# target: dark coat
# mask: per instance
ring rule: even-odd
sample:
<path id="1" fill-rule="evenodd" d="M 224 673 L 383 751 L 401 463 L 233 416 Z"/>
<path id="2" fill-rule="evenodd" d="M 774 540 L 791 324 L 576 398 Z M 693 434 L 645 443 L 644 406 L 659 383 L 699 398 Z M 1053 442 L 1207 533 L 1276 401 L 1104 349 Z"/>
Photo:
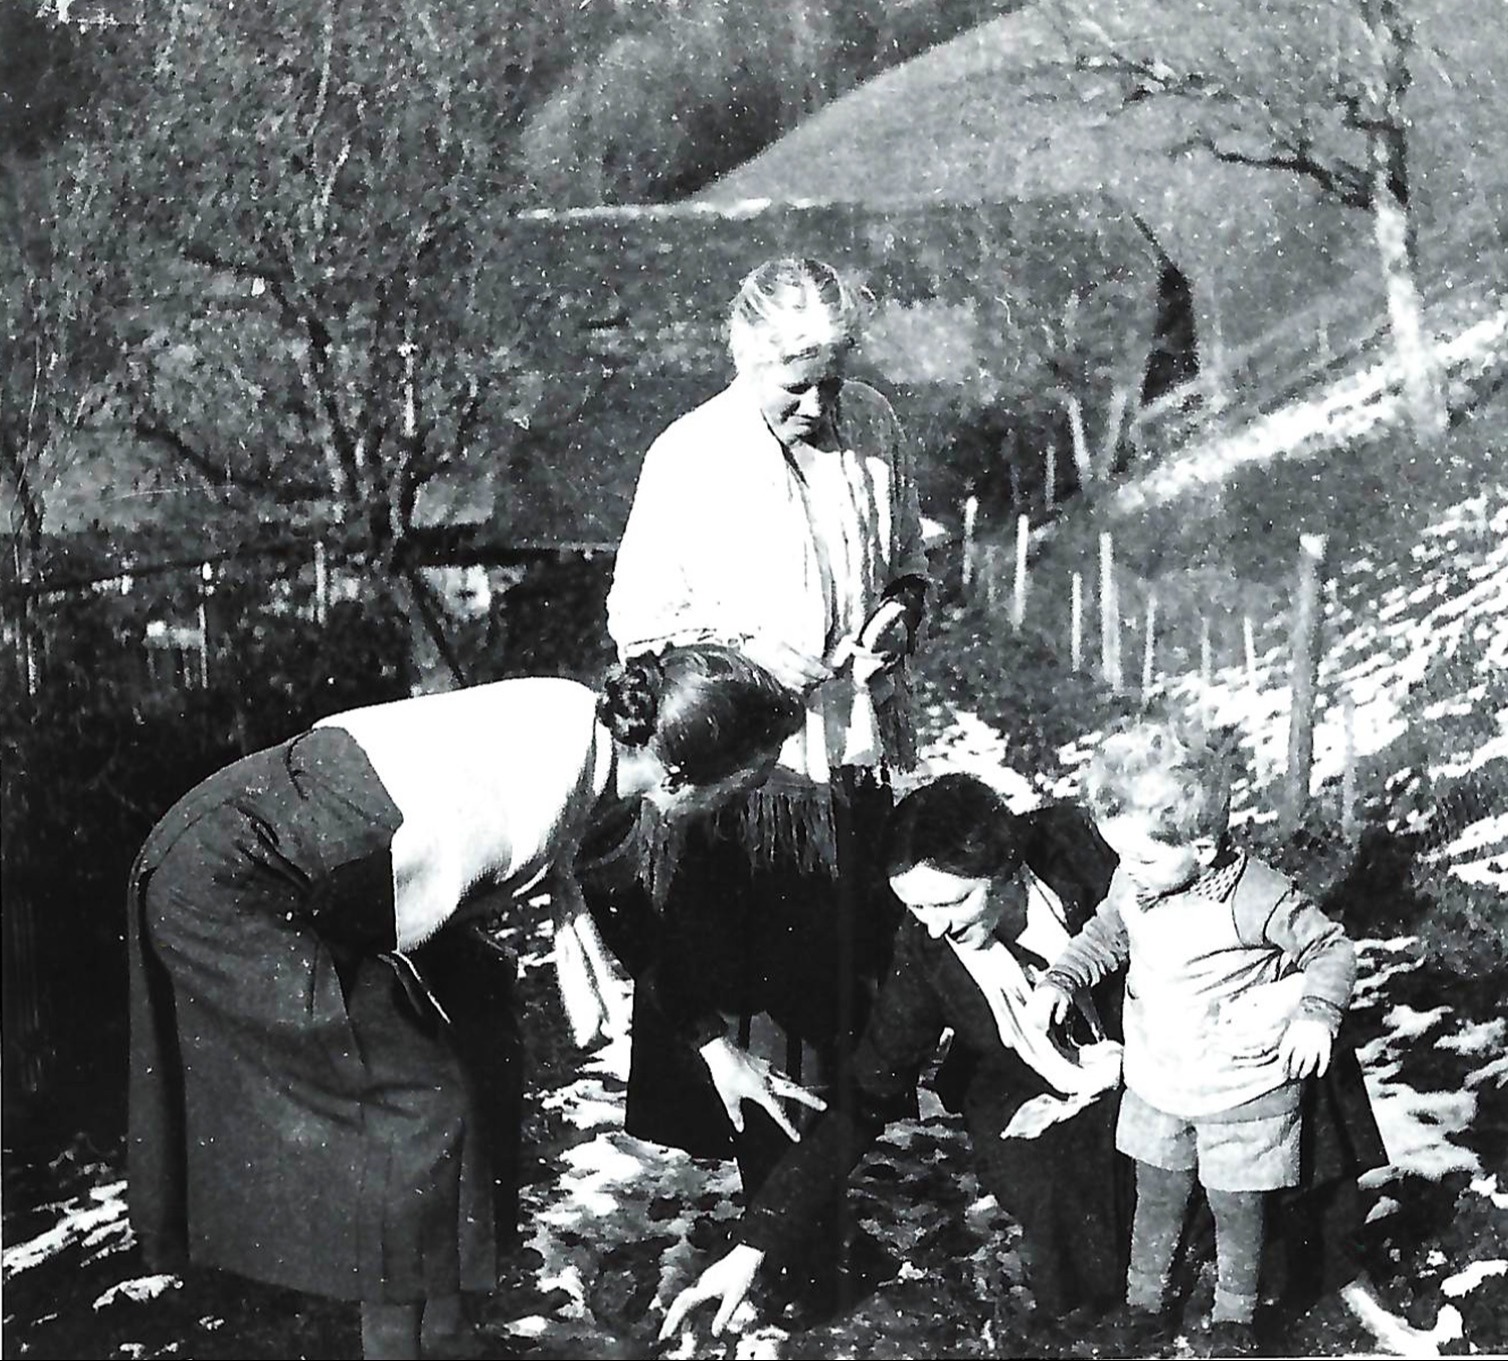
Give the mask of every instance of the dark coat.
<path id="1" fill-rule="evenodd" d="M 1113 1149 L 1117 1096 L 1111 1093 L 1033 1139 L 999 1138 L 1021 1104 L 1052 1089 L 1038 1073 L 1002 1044 L 989 1004 L 947 941 L 934 940 L 908 915 L 898 931 L 894 957 L 853 1060 L 854 1099 L 831 1106 L 777 1169 L 753 1203 L 741 1231 L 745 1240 L 783 1260 L 796 1252 L 813 1207 L 827 1202 L 882 1131 L 896 1098 L 911 1088 L 948 1026 L 954 1033 L 936 1084 L 946 1103 L 964 1113 L 982 1186 L 1021 1224 L 1037 1304 L 1054 1315 L 1083 1304 L 1106 1307 L 1122 1295 L 1129 1239 L 1132 1184 L 1129 1163 Z M 1026 816 L 1026 862 L 1062 899 L 1070 933 L 1092 915 L 1101 878 L 1106 882 L 1114 858 L 1077 808 L 1056 804 Z M 1118 1037 L 1117 982 L 1096 991 L 1095 1001 L 1108 1030 Z M 997 931 L 1007 942 L 1025 923 L 1007 912 Z"/>
<path id="2" fill-rule="evenodd" d="M 406 967 L 395 956 L 390 840 L 402 817 L 351 737 L 326 729 L 245 758 L 204 781 L 159 821 L 137 858 L 129 889 L 132 1040 L 129 1116 L 129 1212 L 150 1264 L 168 1270 L 188 1261 L 335 1298 L 400 1302 L 494 1286 L 494 1167 L 486 1131 L 509 1086 L 496 1061 L 480 1069 L 462 1057 L 467 1033 L 495 1029 L 508 1011 L 511 962 L 487 960 L 447 930 Z M 440 1019 L 431 991 L 455 1024 Z"/>
<path id="3" fill-rule="evenodd" d="M 738 835 L 735 817 L 724 817 L 698 829 L 684 850 L 665 904 L 656 911 L 635 882 L 584 873 L 583 890 L 605 938 L 635 981 L 631 1060 L 625 1125 L 631 1134 L 703 1157 L 739 1156 L 749 1169 L 767 1158 L 752 1152 L 748 1137 L 736 1138 L 696 1046 L 717 1035 L 727 1035 L 810 1087 L 823 1089 L 860 1034 L 889 957 L 901 910 L 883 875 L 879 841 L 892 801 L 888 786 L 850 782 L 835 804 L 838 876 L 791 862 L 755 869 Z M 772 1159 L 783 1153 L 783 1136 L 777 1136 Z"/>

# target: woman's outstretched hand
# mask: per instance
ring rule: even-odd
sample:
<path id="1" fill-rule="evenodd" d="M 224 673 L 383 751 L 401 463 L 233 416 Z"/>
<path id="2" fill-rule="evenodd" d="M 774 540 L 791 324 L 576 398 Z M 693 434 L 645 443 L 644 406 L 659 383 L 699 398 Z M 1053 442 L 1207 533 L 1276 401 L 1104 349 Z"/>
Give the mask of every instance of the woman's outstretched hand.
<path id="1" fill-rule="evenodd" d="M 904 607 L 899 601 L 891 600 L 883 603 L 865 623 L 857 641 L 857 648 L 875 655 L 885 669 L 894 668 L 911 649 L 913 640 L 911 626 Z"/>
<path id="2" fill-rule="evenodd" d="M 746 1099 L 764 1108 L 778 1126 L 795 1142 L 801 1137 L 781 1106 L 782 1099 L 792 1099 L 817 1110 L 825 1110 L 826 1102 L 774 1068 L 766 1061 L 739 1048 L 725 1037 L 719 1037 L 702 1046 L 699 1051 L 734 1129 L 741 1132 L 745 1124 L 741 1104 Z"/>
<path id="3" fill-rule="evenodd" d="M 1072 1003 L 1072 998 L 1060 988 L 1050 983 L 1039 981 L 1027 1001 L 1026 1012 L 1027 1020 L 1045 1033 L 1053 1025 L 1062 1021 L 1067 1014 Z"/>
<path id="4" fill-rule="evenodd" d="M 749 1293 L 765 1255 L 762 1250 L 740 1243 L 703 1272 L 696 1282 L 683 1290 L 670 1304 L 659 1333 L 659 1339 L 663 1341 L 675 1334 L 689 1313 L 701 1303 L 714 1299 L 720 1300 L 713 1318 L 711 1331 L 714 1336 L 722 1334 Z"/>

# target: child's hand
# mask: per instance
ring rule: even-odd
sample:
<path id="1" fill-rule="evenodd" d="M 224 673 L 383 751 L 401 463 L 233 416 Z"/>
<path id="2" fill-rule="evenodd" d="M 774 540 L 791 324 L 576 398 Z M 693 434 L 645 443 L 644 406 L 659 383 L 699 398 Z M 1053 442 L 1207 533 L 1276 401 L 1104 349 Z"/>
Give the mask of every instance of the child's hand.
<path id="1" fill-rule="evenodd" d="M 1027 1020 L 1045 1033 L 1054 1024 L 1061 1021 L 1066 1016 L 1072 1000 L 1070 996 L 1055 984 L 1039 981 L 1027 1002 Z"/>
<path id="2" fill-rule="evenodd" d="M 1279 1043 L 1279 1056 L 1290 1079 L 1323 1075 L 1329 1067 L 1333 1045 L 1333 1036 L 1330 1028 L 1325 1022 L 1300 1015 L 1288 1024 Z"/>

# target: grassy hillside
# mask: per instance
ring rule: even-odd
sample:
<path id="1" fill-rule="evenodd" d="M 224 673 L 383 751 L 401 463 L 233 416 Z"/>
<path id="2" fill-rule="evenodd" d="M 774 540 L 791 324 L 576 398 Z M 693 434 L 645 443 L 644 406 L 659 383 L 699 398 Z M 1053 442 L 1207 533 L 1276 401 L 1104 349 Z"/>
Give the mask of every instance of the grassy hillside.
<path id="1" fill-rule="evenodd" d="M 914 199 L 975 201 L 1081 189 L 1103 191 L 1133 206 L 1194 281 L 1203 335 L 1235 345 L 1268 329 L 1322 290 L 1341 287 L 1374 291 L 1367 215 L 1323 199 L 1310 184 L 1287 173 L 1217 163 L 1206 154 L 1172 154 L 1187 138 L 1199 106 L 1176 100 L 1145 99 L 1108 118 L 1092 71 L 1077 70 L 1039 3 L 966 32 L 875 80 L 822 111 L 701 195 L 708 202 L 731 203 L 747 197 L 808 198 L 881 203 Z M 1508 177 L 1499 150 L 1508 132 L 1508 105 L 1495 90 L 1496 73 L 1508 68 L 1508 25 L 1484 19 L 1472 0 L 1430 0 L 1410 7 L 1418 26 L 1419 54 L 1413 65 L 1411 166 L 1417 210 L 1430 237 L 1426 270 L 1451 261 L 1454 225 L 1498 217 L 1508 201 Z M 1125 31 L 1155 31 L 1168 12 L 1154 0 L 1118 0 L 1105 10 Z"/>
<path id="2" fill-rule="evenodd" d="M 1462 415 L 1437 457 L 1422 456 L 1406 433 L 1393 427 L 1323 456 L 1246 465 L 1211 487 L 1128 511 L 1110 495 L 1074 506 L 1034 552 L 1024 630 L 1016 635 L 1009 623 L 1010 581 L 998 580 L 992 605 L 981 585 L 958 603 L 942 638 L 934 675 L 940 691 L 1027 749 L 1046 789 L 1071 781 L 1087 735 L 1149 699 L 1193 706 L 1242 731 L 1251 769 L 1240 793 L 1243 817 L 1283 857 L 1313 851 L 1318 879 L 1373 872 L 1358 861 L 1361 846 L 1389 867 L 1385 900 L 1362 905 L 1368 915 L 1396 910 L 1399 924 L 1425 933 L 1439 953 L 1495 977 L 1508 967 L 1499 867 L 1508 864 L 1508 826 L 1495 822 L 1508 807 L 1508 563 L 1502 543 L 1508 523 L 1508 471 L 1503 434 L 1508 392 L 1499 388 Z M 1297 842 L 1280 838 L 1272 824 L 1279 803 L 1289 722 L 1289 634 L 1301 532 L 1328 536 L 1312 823 Z M 1101 679 L 1098 572 L 1101 534 L 1111 534 L 1122 624 L 1123 694 L 1110 695 Z M 1084 667 L 1076 676 L 1069 666 L 1071 579 L 1083 577 Z M 995 522 L 981 532 L 982 550 L 1000 567 L 1014 560 L 1010 527 Z M 1347 747 L 1354 753 L 1356 831 L 1342 836 L 1342 771 Z M 1147 599 L 1156 595 L 1153 693 L 1141 693 Z M 1244 625 L 1249 619 L 1254 649 L 1248 657 Z"/>

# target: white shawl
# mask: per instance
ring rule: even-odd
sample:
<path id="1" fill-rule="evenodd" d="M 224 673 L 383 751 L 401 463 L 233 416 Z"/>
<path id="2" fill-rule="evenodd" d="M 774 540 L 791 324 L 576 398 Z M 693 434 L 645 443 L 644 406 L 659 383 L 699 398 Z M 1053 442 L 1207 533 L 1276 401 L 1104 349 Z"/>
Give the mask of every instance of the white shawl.
<path id="1" fill-rule="evenodd" d="M 971 948 L 948 941 L 988 1002 L 1002 1041 L 1063 1097 L 1048 1092 L 1024 1102 L 1000 1137 L 1035 1138 L 1045 1128 L 1071 1116 L 1117 1084 L 1120 1078 L 1122 1045 L 1104 1038 L 1070 1053 L 1029 1020 L 1026 1013 L 1034 982 L 1012 950 L 997 939 L 982 948 Z M 1052 961 L 1069 939 L 1061 903 L 1038 877 L 1022 867 L 1028 893 L 1027 923 L 1017 938 L 1023 946 Z M 1099 1034 L 1099 1024 L 1087 997 L 1077 1001 Z"/>
<path id="2" fill-rule="evenodd" d="M 767 427 L 751 392 L 736 382 L 671 425 L 648 450 L 618 555 L 608 603 L 608 628 L 622 656 L 689 642 L 774 643 L 827 661 L 839 674 L 808 694 L 806 726 L 785 744 L 776 774 L 750 801 L 753 843 L 763 846 L 794 836 L 830 864 L 829 781 L 838 764 L 910 766 L 914 759 L 908 677 L 902 673 L 871 678 L 852 653 L 860 632 L 892 581 L 926 571 L 915 485 L 896 417 L 882 395 L 860 382 L 846 382 L 840 397 L 836 451 L 800 449 L 790 456 Z"/>

